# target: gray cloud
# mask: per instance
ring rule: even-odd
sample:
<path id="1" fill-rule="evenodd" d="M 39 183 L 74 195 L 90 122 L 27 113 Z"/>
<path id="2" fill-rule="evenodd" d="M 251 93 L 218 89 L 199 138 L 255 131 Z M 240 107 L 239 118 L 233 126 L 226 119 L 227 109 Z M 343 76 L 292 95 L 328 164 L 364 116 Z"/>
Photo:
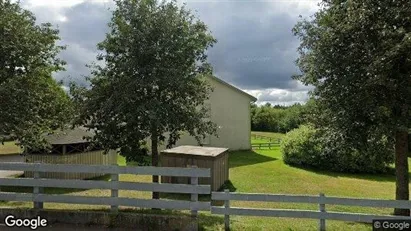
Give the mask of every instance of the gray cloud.
<path id="1" fill-rule="evenodd" d="M 103 40 L 108 30 L 108 23 L 111 17 L 111 13 L 109 8 L 114 6 L 113 2 L 107 3 L 99 3 L 86 1 L 70 7 L 60 8 L 53 8 L 46 6 L 37 6 L 30 9 L 36 16 L 39 23 L 44 22 L 50 22 L 55 25 L 60 30 L 61 44 L 67 46 L 67 49 L 61 52 L 60 57 L 67 62 L 66 71 L 54 74 L 57 80 L 63 80 L 67 83 L 73 81 L 82 85 L 86 85 L 85 76 L 90 75 L 90 70 L 86 65 L 96 61 L 97 49 L 97 44 Z"/>
<path id="2" fill-rule="evenodd" d="M 297 21 L 299 14 L 304 12 L 298 12 L 298 2 L 288 4 L 282 1 L 273 2 L 267 1 L 245 2 L 223 1 L 225 2 L 210 4 L 207 2 L 191 2 L 187 5 L 196 10 L 196 14 L 208 25 L 213 34 L 218 40 L 216 46 L 209 51 L 209 59 L 213 66 L 216 75 L 244 89 L 280 88 L 287 89 L 292 89 L 293 87 L 291 76 L 298 73 L 298 69 L 294 62 L 297 57 L 297 51 L 298 41 L 293 35 L 291 30 Z M 295 14 L 289 10 L 294 9 Z"/>
<path id="3" fill-rule="evenodd" d="M 293 61 L 297 58 L 298 40 L 292 35 L 291 30 L 297 21 L 300 14 L 308 16 L 314 13 L 316 1 L 197 1 L 188 1 L 187 6 L 202 20 L 207 24 L 218 42 L 213 48 L 208 51 L 210 63 L 213 65 L 215 74 L 224 80 L 251 93 L 258 96 L 260 102 L 267 101 L 274 103 L 283 103 L 306 100 L 303 96 L 310 88 L 302 85 L 291 79 L 292 75 L 299 72 Z M 89 69 L 84 66 L 94 61 L 97 54 L 96 44 L 103 40 L 108 29 L 107 24 L 110 20 L 111 14 L 108 8 L 114 6 L 113 2 L 101 3 L 87 1 L 68 7 L 49 7 L 48 5 L 34 6 L 26 5 L 30 10 L 34 12 L 41 23 L 47 21 L 59 26 L 63 44 L 68 45 L 67 51 L 62 52 L 61 57 L 68 63 L 66 72 L 57 73 L 55 76 L 57 80 L 66 79 L 73 80 L 78 83 L 86 83 L 83 76 L 89 74 Z M 281 88 L 290 94 L 285 96 L 274 92 Z"/>

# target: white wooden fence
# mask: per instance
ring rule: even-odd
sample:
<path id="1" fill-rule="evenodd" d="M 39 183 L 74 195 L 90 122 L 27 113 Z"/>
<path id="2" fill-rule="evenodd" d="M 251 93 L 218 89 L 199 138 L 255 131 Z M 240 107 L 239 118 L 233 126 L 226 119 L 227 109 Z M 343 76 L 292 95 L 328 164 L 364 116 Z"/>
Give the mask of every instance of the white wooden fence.
<path id="1" fill-rule="evenodd" d="M 253 150 L 256 149 L 262 149 L 266 148 L 271 149 L 272 147 L 275 148 L 273 147 L 277 147 L 281 144 L 277 143 L 252 143 L 251 146 Z"/>
<path id="2" fill-rule="evenodd" d="M 118 212 L 118 206 L 127 206 L 145 208 L 173 209 L 180 210 L 191 210 L 192 215 L 196 217 L 198 210 L 210 210 L 210 202 L 198 202 L 198 194 L 210 194 L 211 190 L 209 185 L 198 185 L 198 177 L 210 177 L 210 170 L 198 168 L 180 168 L 158 167 L 140 167 L 109 165 L 74 165 L 27 163 L 0 163 L 0 164 L 0 170 L 33 171 L 34 178 L 0 178 L 0 186 L 10 186 L 33 187 L 33 193 L 0 192 L 0 200 L 7 201 L 26 201 L 33 202 L 34 208 L 39 209 L 43 208 L 43 202 L 100 205 L 110 205 L 112 212 Z M 119 174 L 158 175 L 184 177 L 191 177 L 190 184 L 168 184 L 133 182 L 119 182 Z M 176 200 L 123 198 L 118 196 L 118 190 L 127 190 L 148 191 L 172 193 L 180 193 L 191 194 L 191 201 Z M 87 180 L 49 179 L 41 178 L 41 174 L 47 172 L 62 172 L 71 173 L 75 172 L 111 174 L 111 181 Z M 45 187 L 61 188 L 84 189 L 106 189 L 111 190 L 111 197 L 98 197 L 48 194 L 41 193 Z"/>
<path id="3" fill-rule="evenodd" d="M 212 206 L 210 211 L 214 214 L 221 214 L 225 215 L 225 229 L 229 231 L 230 227 L 229 215 L 252 216 L 279 217 L 301 218 L 319 219 L 319 230 L 325 230 L 325 220 L 332 220 L 349 221 L 369 223 L 376 219 L 404 219 L 411 220 L 411 217 L 397 216 L 389 216 L 355 213 L 347 213 L 326 211 L 326 204 L 368 207 L 397 208 L 411 209 L 411 201 L 391 200 L 362 199 L 350 198 L 326 197 L 323 193 L 318 196 L 296 195 L 261 194 L 243 193 L 234 193 L 226 190 L 223 192 L 212 192 L 212 200 L 224 201 L 224 206 Z M 245 208 L 231 207 L 230 205 L 230 201 L 256 201 L 273 202 L 296 203 L 302 203 L 319 204 L 319 211 L 309 210 L 268 209 Z"/>
<path id="4" fill-rule="evenodd" d="M 268 143 L 273 143 L 280 144 L 281 142 L 281 138 L 275 138 L 267 136 L 254 134 L 251 134 L 251 137 L 255 139 L 267 140 L 270 142 Z"/>
<path id="5" fill-rule="evenodd" d="M 73 165 L 29 163 L 8 163 L 2 162 L 0 166 L 0 170 L 32 171 L 34 178 L 0 178 L 0 186 L 10 186 L 33 187 L 33 193 L 0 192 L 0 200 L 7 201 L 24 201 L 33 202 L 34 209 L 42 209 L 44 202 L 99 205 L 106 205 L 111 206 L 111 212 L 118 212 L 118 206 L 183 210 L 190 210 L 193 217 L 197 217 L 198 211 L 209 211 L 213 214 L 221 214 L 225 216 L 225 229 L 230 230 L 230 215 L 302 218 L 319 219 L 319 230 L 325 230 L 325 220 L 338 220 L 370 223 L 375 219 L 411 219 L 411 217 L 389 216 L 355 213 L 349 213 L 326 211 L 326 204 L 354 206 L 411 209 L 411 201 L 363 199 L 328 197 L 322 194 L 318 196 L 296 195 L 259 194 L 247 193 L 236 193 L 227 191 L 221 192 L 211 192 L 210 185 L 198 185 L 198 177 L 210 177 L 210 169 L 194 168 L 154 167 L 141 167 L 106 165 Z M 241 208 L 230 206 L 230 201 L 253 201 L 318 204 L 320 210 L 298 210 L 276 209 Z M 132 190 L 191 194 L 191 201 L 178 200 L 144 199 L 119 197 L 118 190 Z M 158 175 L 164 176 L 191 177 L 190 184 L 181 184 L 130 182 L 119 181 L 119 174 Z M 111 174 L 111 181 L 87 180 L 52 179 L 41 178 L 41 174 L 46 172 L 63 172 L 70 173 L 75 172 Z M 88 189 L 104 189 L 111 190 L 111 197 L 99 197 L 47 194 L 43 193 L 43 189 L 48 187 L 59 188 Z M 224 206 L 211 206 L 210 202 L 198 202 L 198 194 L 212 194 L 212 200 L 224 201 Z"/>

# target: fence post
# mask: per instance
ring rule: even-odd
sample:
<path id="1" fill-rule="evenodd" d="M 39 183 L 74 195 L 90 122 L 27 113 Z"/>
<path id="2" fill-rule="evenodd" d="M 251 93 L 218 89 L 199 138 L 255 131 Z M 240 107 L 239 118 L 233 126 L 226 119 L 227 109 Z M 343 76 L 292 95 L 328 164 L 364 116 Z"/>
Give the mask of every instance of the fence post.
<path id="1" fill-rule="evenodd" d="M 326 223 L 324 218 L 323 220 L 323 216 L 326 211 L 325 208 L 324 200 L 323 200 L 325 197 L 326 196 L 322 193 L 320 193 L 319 196 L 319 201 L 320 201 L 319 205 L 320 213 L 320 217 L 321 217 L 319 221 L 319 231 L 325 231 L 326 229 Z"/>
<path id="2" fill-rule="evenodd" d="M 198 209 L 196 206 L 195 208 L 191 208 L 191 216 L 193 220 L 192 225 L 192 229 L 189 230 L 192 230 L 197 231 L 198 229 L 198 219 L 197 221 L 198 215 Z M 198 194 L 196 193 L 192 193 L 191 196 L 191 202 L 198 202 Z M 191 185 L 198 185 L 198 177 L 191 177 L 190 182 Z M 189 166 L 192 168 L 197 168 L 197 166 L 193 165 L 194 166 Z"/>
<path id="3" fill-rule="evenodd" d="M 111 198 L 116 198 L 113 200 L 117 202 L 118 194 L 118 189 L 116 186 L 114 190 L 114 184 L 118 185 L 117 183 L 119 180 L 119 174 L 118 173 L 112 174 L 111 175 L 111 180 L 113 188 L 111 190 Z M 111 205 L 111 212 L 113 213 L 117 213 L 118 211 L 119 206 L 117 205 Z"/>
<path id="4" fill-rule="evenodd" d="M 43 189 L 42 187 L 34 186 L 33 188 L 33 192 L 34 196 L 33 205 L 34 209 L 43 209 L 44 205 L 43 202 L 37 202 L 35 201 L 37 198 L 39 194 L 43 193 Z M 41 162 L 35 162 L 35 171 L 33 171 L 33 178 L 36 179 L 40 179 L 41 177 L 41 173 L 38 171 L 36 170 L 40 169 Z"/>
<path id="5" fill-rule="evenodd" d="M 230 191 L 227 189 L 224 190 L 224 191 L 228 198 L 224 201 L 225 213 L 224 217 L 225 227 L 225 231 L 229 231 L 230 229 L 230 217 L 228 213 L 229 211 L 230 205 L 230 201 L 229 197 L 230 195 Z"/>

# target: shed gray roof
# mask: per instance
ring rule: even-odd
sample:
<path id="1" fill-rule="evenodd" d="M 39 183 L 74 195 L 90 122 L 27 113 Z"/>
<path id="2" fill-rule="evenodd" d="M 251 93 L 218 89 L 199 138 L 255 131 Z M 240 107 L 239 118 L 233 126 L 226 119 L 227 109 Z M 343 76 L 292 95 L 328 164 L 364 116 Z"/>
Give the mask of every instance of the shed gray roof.
<path id="1" fill-rule="evenodd" d="M 162 154 L 178 154 L 189 155 L 204 156 L 208 156 L 215 157 L 227 151 L 229 149 L 225 148 L 210 147 L 194 146 L 190 146 L 186 145 L 188 146 L 180 146 L 162 151 Z"/>
<path id="2" fill-rule="evenodd" d="M 82 143 L 89 142 L 83 137 L 92 137 L 94 134 L 83 127 L 77 127 L 73 129 L 56 130 L 51 134 L 45 135 L 45 140 L 49 143 L 53 145 L 70 144 Z"/>

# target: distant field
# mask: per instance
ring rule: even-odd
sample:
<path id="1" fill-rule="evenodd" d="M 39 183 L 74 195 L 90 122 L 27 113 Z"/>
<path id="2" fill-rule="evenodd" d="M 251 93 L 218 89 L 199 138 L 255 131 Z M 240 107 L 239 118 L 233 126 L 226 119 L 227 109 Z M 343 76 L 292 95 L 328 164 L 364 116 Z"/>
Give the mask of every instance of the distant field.
<path id="1" fill-rule="evenodd" d="M 251 134 L 253 135 L 257 135 L 269 137 L 274 138 L 280 138 L 280 139 L 284 137 L 286 135 L 282 133 L 265 132 L 256 131 L 252 131 Z"/>
<path id="2" fill-rule="evenodd" d="M 281 139 L 286 135 L 282 133 L 260 132 L 252 131 L 251 134 L 251 143 L 254 144 L 262 143 L 266 143 L 270 142 L 270 138 L 271 138 L 271 142 L 275 142 L 278 140 L 276 139 Z M 259 136 L 256 139 L 255 135 Z M 260 137 L 261 136 L 263 137 Z"/>
<path id="3" fill-rule="evenodd" d="M 21 153 L 21 151 L 20 147 L 16 145 L 14 141 L 10 141 L 8 142 L 4 142 L 4 144 L 1 144 L 0 142 L 0 155 L 6 154 L 10 154 Z"/>

